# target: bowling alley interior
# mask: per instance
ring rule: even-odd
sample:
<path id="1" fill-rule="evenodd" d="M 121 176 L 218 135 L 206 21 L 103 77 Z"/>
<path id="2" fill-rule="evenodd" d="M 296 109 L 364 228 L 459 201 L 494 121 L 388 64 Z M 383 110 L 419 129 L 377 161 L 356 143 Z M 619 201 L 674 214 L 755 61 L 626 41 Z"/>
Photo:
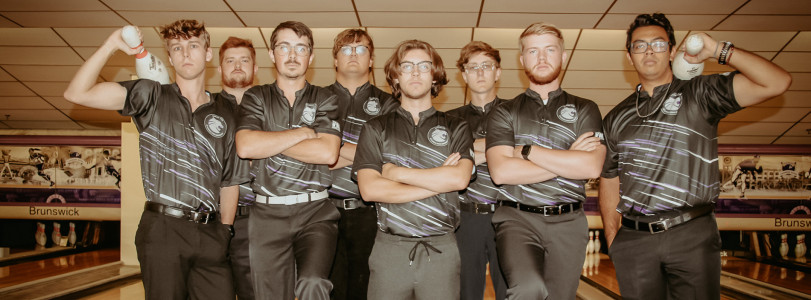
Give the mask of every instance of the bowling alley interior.
<path id="1" fill-rule="evenodd" d="M 347 28 L 364 28 L 374 40 L 374 56 L 369 82 L 390 93 L 382 67 L 400 41 L 417 38 L 433 45 L 441 56 L 450 81 L 432 103 L 442 112 L 470 103 L 470 93 L 456 64 L 462 47 L 472 41 L 484 41 L 500 51 L 502 75 L 496 84 L 498 98 L 510 99 L 524 92 L 530 84 L 521 65 L 518 37 L 528 24 L 543 21 L 561 28 L 567 55 L 560 74 L 562 90 L 596 102 L 603 116 L 632 93 L 639 82 L 635 69 L 629 62 L 625 45 L 627 28 L 637 14 L 661 12 L 673 23 L 677 47 L 691 34 L 705 32 L 718 41 L 729 41 L 778 65 L 790 73 L 793 81 L 784 94 L 724 117 L 718 125 L 718 165 L 720 194 L 714 206 L 721 239 L 721 299 L 811 299 L 811 256 L 807 247 L 811 231 L 811 144 L 811 0 L 683 0 L 679 1 L 597 0 L 443 0 L 318 0 L 296 1 L 262 0 L 70 0 L 0 0 L 0 148 L 3 164 L 0 174 L 0 299 L 143 299 L 144 291 L 134 241 L 145 199 L 140 167 L 138 130 L 131 120 L 115 111 L 94 109 L 69 102 L 62 96 L 73 76 L 113 31 L 127 25 L 139 26 L 145 49 L 167 64 L 171 80 L 175 75 L 158 31 L 160 26 L 183 18 L 203 21 L 211 37 L 214 58 L 206 65 L 206 90 L 215 93 L 222 91 L 217 48 L 231 35 L 251 40 L 256 48 L 257 84 L 274 83 L 274 66 L 268 54 L 269 37 L 275 26 L 286 20 L 300 21 L 312 28 L 315 56 L 306 73 L 307 82 L 323 87 L 335 83 L 335 69 L 331 51 L 336 34 Z M 589 246 L 577 291 L 577 299 L 622 299 L 605 238 L 598 203 L 598 179 L 586 183 L 587 199 L 583 206 L 589 225 Z M 137 79 L 135 58 L 119 51 L 108 60 L 97 81 L 116 82 Z M 703 75 L 731 72 L 735 69 L 709 58 L 703 65 Z M 489 276 L 484 299 L 496 299 Z"/>

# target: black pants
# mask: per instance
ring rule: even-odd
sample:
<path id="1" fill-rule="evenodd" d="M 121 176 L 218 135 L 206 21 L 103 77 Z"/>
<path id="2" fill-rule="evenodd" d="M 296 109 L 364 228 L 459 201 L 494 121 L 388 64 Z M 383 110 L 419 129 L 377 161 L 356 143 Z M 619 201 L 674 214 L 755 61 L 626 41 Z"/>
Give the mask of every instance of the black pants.
<path id="1" fill-rule="evenodd" d="M 252 281 L 254 285 L 254 291 L 256 299 L 291 300 L 295 297 L 303 300 L 328 299 L 332 286 L 328 278 L 336 247 L 337 231 L 337 223 L 340 216 L 332 202 L 327 200 L 316 201 L 291 205 L 270 205 L 257 203 L 251 206 L 249 222 L 249 241 Z"/>
<path id="2" fill-rule="evenodd" d="M 334 287 L 331 299 L 340 300 L 350 299 L 355 300 L 362 300 L 367 298 L 367 291 L 370 271 L 368 261 L 374 244 L 377 227 L 376 223 L 377 219 L 376 209 L 372 206 L 347 210 L 338 207 L 341 217 L 338 225 L 338 232 L 337 247 L 334 261 L 330 275 L 330 279 Z"/>
<path id="3" fill-rule="evenodd" d="M 234 299 L 234 291 L 230 267 L 226 258 L 230 237 L 228 230 L 217 220 L 213 220 L 208 224 L 199 224 L 149 211 L 144 211 L 136 233 L 135 244 L 143 278 L 146 299 Z"/>
<path id="4" fill-rule="evenodd" d="M 231 239 L 230 250 L 230 261 L 237 295 L 240 300 L 247 300 L 254 299 L 254 294 L 251 280 L 249 254 L 249 239 L 248 224 L 250 215 L 244 216 L 236 216 L 234 223 L 235 236 Z"/>
<path id="5" fill-rule="evenodd" d="M 657 234 L 621 227 L 609 249 L 609 253 L 615 268 L 621 294 L 624 299 L 720 299 L 720 280 L 721 264 L 720 253 L 721 241 L 714 214 L 710 214 L 695 219 L 685 224 Z"/>
<path id="6" fill-rule="evenodd" d="M 496 237 L 500 264 L 508 285 L 507 299 L 575 299 L 580 276 L 585 257 L 585 252 L 588 239 L 588 224 L 583 209 L 562 215 L 551 216 L 521 211 L 513 207 L 502 206 L 497 209 L 493 217 L 493 223 L 496 229 Z"/>
<path id="7" fill-rule="evenodd" d="M 495 236 L 495 231 L 491 222 L 494 214 L 478 214 L 462 211 L 460 225 L 456 232 L 456 237 L 461 260 L 461 300 L 483 299 L 486 286 L 487 265 L 489 261 L 490 274 L 497 300 L 503 300 L 506 296 L 506 283 L 499 264 Z"/>

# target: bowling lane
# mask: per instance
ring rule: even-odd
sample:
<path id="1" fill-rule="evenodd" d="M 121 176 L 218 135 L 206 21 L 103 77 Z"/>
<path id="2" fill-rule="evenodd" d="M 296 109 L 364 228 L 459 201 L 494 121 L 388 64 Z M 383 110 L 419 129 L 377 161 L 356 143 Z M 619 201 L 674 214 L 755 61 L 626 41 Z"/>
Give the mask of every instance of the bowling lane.
<path id="1" fill-rule="evenodd" d="M 41 260 L 26 262 L 8 266 L 0 267 L 0 289 L 11 286 L 79 270 L 118 261 L 120 260 L 119 249 L 105 249 L 86 252 Z"/>
<path id="2" fill-rule="evenodd" d="M 753 261 L 735 257 L 722 257 L 722 271 L 732 274 L 760 281 L 806 294 L 811 294 L 811 278 L 804 272 Z"/>

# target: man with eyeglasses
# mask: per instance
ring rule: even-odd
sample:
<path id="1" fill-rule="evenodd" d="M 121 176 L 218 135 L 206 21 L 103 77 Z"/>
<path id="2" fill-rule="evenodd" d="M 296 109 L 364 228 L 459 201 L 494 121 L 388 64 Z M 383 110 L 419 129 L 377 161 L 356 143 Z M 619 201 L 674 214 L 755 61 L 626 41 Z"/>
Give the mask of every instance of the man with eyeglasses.
<path id="1" fill-rule="evenodd" d="M 551 24 L 535 23 L 526 28 L 520 36 L 519 43 L 521 54 L 520 59 L 531 86 L 521 95 L 496 107 L 487 123 L 486 154 L 491 176 L 494 182 L 503 186 L 503 198 L 492 219 L 495 228 L 499 260 L 508 285 L 507 296 L 511 299 L 575 299 L 588 239 L 588 224 L 582 208 L 586 199 L 585 184 L 588 179 L 599 176 L 606 149 L 601 142 L 601 115 L 596 104 L 592 101 L 569 94 L 560 88 L 560 73 L 567 56 L 561 31 Z"/>
<path id="2" fill-rule="evenodd" d="M 476 178 L 469 184 L 468 188 L 459 194 L 461 217 L 460 225 L 456 235 L 461 261 L 461 299 L 483 299 L 486 282 L 487 267 L 488 261 L 496 299 L 506 299 L 506 284 L 499 267 L 495 241 L 495 232 L 491 222 L 500 188 L 495 185 L 490 177 L 485 155 L 486 120 L 493 109 L 504 101 L 496 96 L 495 85 L 501 74 L 499 51 L 488 44 L 480 41 L 473 41 L 462 48 L 457 64 L 470 93 L 470 104 L 448 111 L 449 115 L 464 119 L 468 124 L 474 140 L 473 146 L 476 169 Z"/>
<path id="3" fill-rule="evenodd" d="M 460 260 L 454 232 L 458 225 L 458 191 L 468 186 L 473 170 L 472 137 L 465 121 L 434 109 L 431 101 L 448 81 L 439 53 L 428 43 L 417 40 L 408 40 L 399 44 L 385 65 L 386 81 L 391 86 L 394 97 L 400 99 L 400 107 L 389 113 L 368 121 L 364 126 L 358 144 L 353 169 L 361 194 L 366 201 L 376 202 L 379 229 L 369 261 L 370 273 L 368 299 L 459 299 L 459 274 Z"/>
<path id="4" fill-rule="evenodd" d="M 237 149 L 240 157 L 253 160 L 251 173 L 254 177 L 252 187 L 256 197 L 251 209 L 248 227 L 251 269 L 256 299 L 328 299 L 332 286 L 328 278 L 336 244 L 338 212 L 328 197 L 327 189 L 332 182 L 328 167 L 338 159 L 341 131 L 337 116 L 337 97 L 327 89 L 310 85 L 305 78 L 305 73 L 313 58 L 313 39 L 311 30 L 301 22 L 287 21 L 278 25 L 271 34 L 269 54 L 275 65 L 276 83 L 253 87 L 244 94 L 241 105 L 241 118 L 236 137 Z"/>
<path id="5" fill-rule="evenodd" d="M 373 59 L 374 49 L 372 40 L 368 33 L 361 29 L 348 29 L 339 33 L 335 38 L 333 49 L 334 64 L 336 69 L 336 82 L 327 88 L 337 95 L 339 118 L 343 131 L 340 155 L 336 164 L 332 166 L 333 185 L 329 190 L 330 197 L 335 204 L 341 216 L 338 226 L 338 242 L 330 278 L 334 286 L 331 299 L 366 299 L 369 276 L 368 260 L 374 241 L 377 216 L 372 203 L 363 201 L 358 190 L 357 183 L 351 179 L 351 170 L 355 155 L 355 150 L 362 127 L 368 120 L 388 112 L 400 104 L 388 94 L 368 82 Z"/>
<path id="6" fill-rule="evenodd" d="M 705 33 L 699 33 L 705 46 L 696 56 L 684 55 L 688 62 L 697 63 L 711 58 L 735 68 L 736 72 L 699 76 L 686 81 L 673 78 L 670 62 L 676 55 L 674 29 L 664 14 L 639 14 L 628 29 L 626 43 L 627 57 L 637 72 L 640 82 L 635 91 L 607 114 L 603 121 L 607 147 L 605 163 L 599 186 L 599 201 L 609 252 L 615 268 L 623 299 L 718 299 L 720 295 L 720 238 L 713 210 L 719 191 L 718 143 L 717 130 L 719 121 L 727 115 L 781 94 L 789 87 L 792 78 L 785 70 L 761 57 L 735 47 L 729 42 L 718 42 Z"/>

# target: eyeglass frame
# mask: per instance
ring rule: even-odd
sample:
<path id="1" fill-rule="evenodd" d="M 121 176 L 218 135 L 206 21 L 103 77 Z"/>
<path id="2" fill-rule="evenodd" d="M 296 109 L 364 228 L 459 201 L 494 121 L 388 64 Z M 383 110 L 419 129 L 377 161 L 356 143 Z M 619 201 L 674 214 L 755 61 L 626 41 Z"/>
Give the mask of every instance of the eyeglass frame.
<path id="1" fill-rule="evenodd" d="M 371 51 L 369 46 L 365 45 L 349 46 L 351 45 L 345 45 L 340 47 L 338 52 L 345 56 L 351 56 L 353 53 L 359 56 L 370 52 Z M 365 49 L 363 54 L 359 53 L 358 52 L 358 48 L 362 48 Z M 348 55 L 344 50 L 345 49 L 350 49 L 351 53 L 350 51 Z"/>
<path id="2" fill-rule="evenodd" d="M 299 44 L 295 45 L 291 45 L 285 42 L 281 43 L 279 43 L 275 45 L 273 49 L 275 53 L 279 47 L 292 48 L 285 51 L 286 50 L 279 50 L 280 54 L 287 55 L 291 55 L 289 54 L 294 53 L 297 55 L 305 55 L 310 54 L 312 50 L 310 46 L 309 45 Z M 298 50 L 296 49 L 302 49 L 302 48 L 307 50 L 303 52 L 296 51 Z"/>
<path id="3" fill-rule="evenodd" d="M 467 64 L 463 65 L 464 71 L 466 74 L 470 74 L 478 72 L 480 70 L 483 72 L 487 72 L 496 70 L 496 69 L 500 67 L 495 63 L 488 62 L 484 62 L 480 64 Z M 487 66 L 486 68 L 484 67 Z"/>
<path id="4" fill-rule="evenodd" d="M 670 48 L 670 43 L 663 39 L 655 39 L 655 40 L 648 42 L 640 40 L 635 41 L 631 43 L 630 47 L 629 52 L 635 54 L 640 54 L 645 53 L 649 48 L 654 53 L 660 53 L 667 52 Z M 653 47 L 653 43 L 664 43 L 666 47 L 660 51 L 656 51 Z M 634 46 L 637 44 L 644 44 L 645 48 L 639 52 L 635 52 L 636 47 Z"/>
<path id="5" fill-rule="evenodd" d="M 416 63 L 409 61 L 402 61 L 398 66 L 398 71 L 402 74 L 413 74 L 415 69 L 419 73 L 431 73 L 433 69 L 433 62 L 431 61 L 421 61 Z M 403 65 L 410 65 L 411 71 L 405 71 L 403 67 Z M 420 69 L 421 64 L 422 65 L 426 65 L 428 66 L 424 71 Z"/>

